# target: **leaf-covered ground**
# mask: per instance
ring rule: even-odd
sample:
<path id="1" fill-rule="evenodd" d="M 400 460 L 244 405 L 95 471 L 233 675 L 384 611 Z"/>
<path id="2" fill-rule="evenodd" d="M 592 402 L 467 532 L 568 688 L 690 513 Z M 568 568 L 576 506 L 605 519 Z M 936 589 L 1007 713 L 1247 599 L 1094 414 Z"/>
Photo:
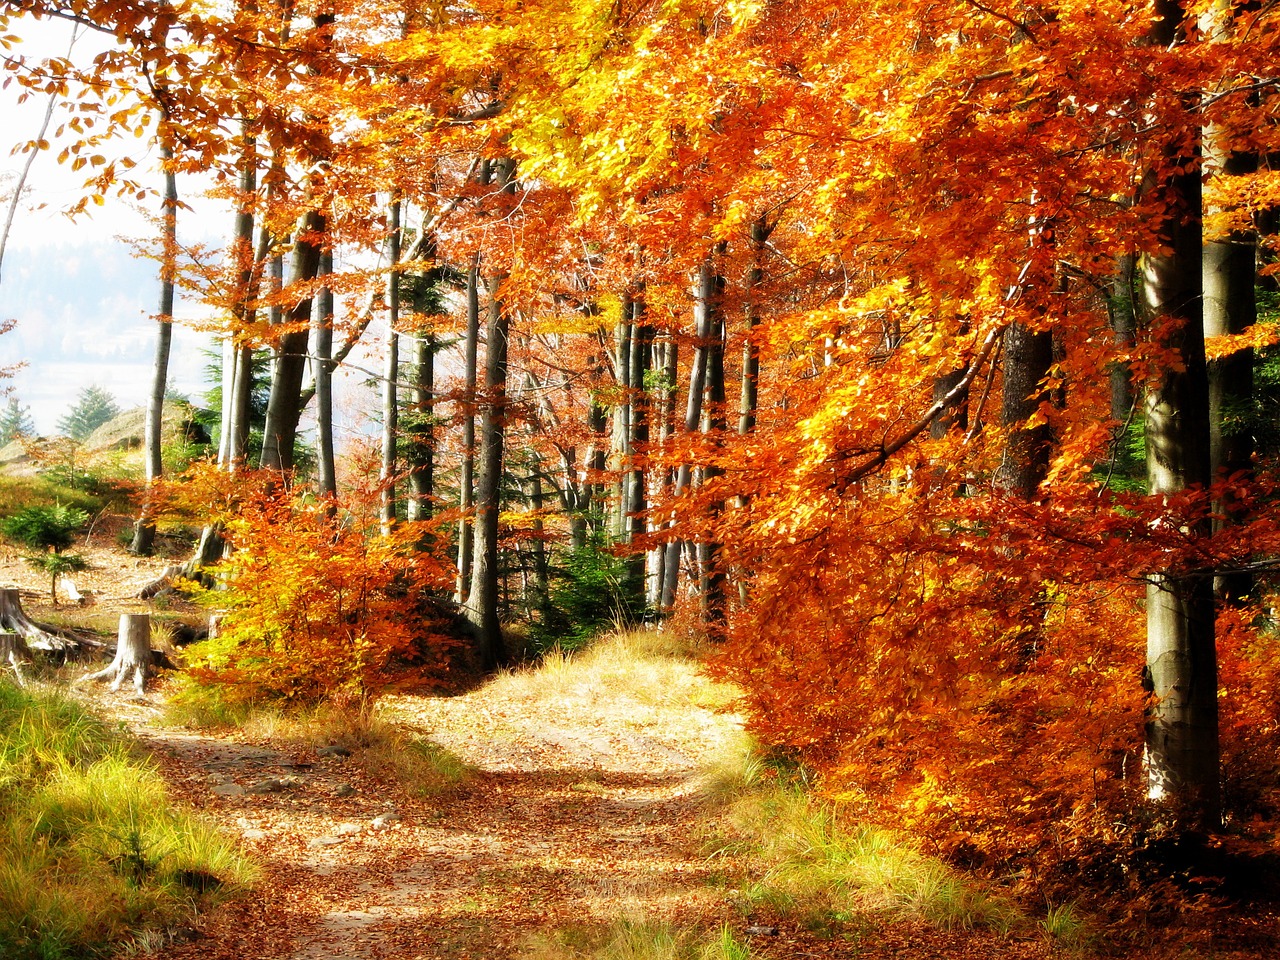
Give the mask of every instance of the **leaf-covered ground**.
<path id="1" fill-rule="evenodd" d="M 1009 940 L 986 934 L 938 931 L 912 923 L 878 923 L 829 939 L 743 912 L 731 881 L 749 866 L 707 852 L 708 807 L 700 788 L 704 766 L 740 742 L 738 720 L 717 708 L 723 697 L 681 661 L 655 664 L 639 698 L 611 676 L 608 662 L 583 672 L 559 662 L 535 676 L 503 677 L 461 697 L 397 697 L 384 704 L 385 716 L 438 742 L 477 767 L 462 786 L 433 797 L 417 798 L 390 777 L 376 778 L 352 758 L 164 728 L 154 705 L 114 705 L 152 752 L 177 795 L 205 811 L 263 861 L 266 876 L 258 892 L 201 921 L 200 929 L 179 932 L 180 942 L 151 945 L 150 956 L 172 960 L 393 960 L 574 956 L 573 939 L 622 919 L 714 931 L 724 924 L 759 957 L 1041 957 L 1048 953 L 1039 939 Z"/>

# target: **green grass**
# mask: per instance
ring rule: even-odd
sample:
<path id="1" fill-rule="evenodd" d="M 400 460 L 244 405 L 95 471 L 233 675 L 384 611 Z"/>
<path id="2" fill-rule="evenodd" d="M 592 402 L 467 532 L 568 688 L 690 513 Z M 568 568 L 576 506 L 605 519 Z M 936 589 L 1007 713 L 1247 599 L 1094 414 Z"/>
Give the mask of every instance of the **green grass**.
<path id="1" fill-rule="evenodd" d="M 735 792 L 725 769 L 709 780 L 709 789 L 725 808 L 714 843 L 715 852 L 745 858 L 758 864 L 757 877 L 740 892 L 747 908 L 794 921 L 812 930 L 833 933 L 862 926 L 869 917 L 916 918 L 942 929 L 988 929 L 1003 933 L 1024 922 L 1020 911 L 1008 900 L 985 891 L 981 884 L 942 862 L 926 855 L 903 837 L 881 828 L 848 822 L 835 805 L 811 795 L 797 771 L 763 762 L 749 755 L 739 761 L 740 786 Z"/>
<path id="2" fill-rule="evenodd" d="M 524 960 L 750 960 L 752 953 L 745 944 L 736 939 L 728 927 L 710 931 L 680 929 L 667 924 L 622 919 L 606 925 L 576 925 L 548 933 L 538 933 L 527 940 L 519 955 Z"/>
<path id="3" fill-rule="evenodd" d="M 11 516 L 31 507 L 45 507 L 56 502 L 66 507 L 80 509 L 93 516 L 107 504 L 103 498 L 41 476 L 20 476 L 0 475 L 0 516 Z"/>
<path id="4" fill-rule="evenodd" d="M 52 695 L 32 694 L 0 682 L 0 880 L 0 955 L 10 960 L 53 960 L 107 956 L 133 939 L 190 922 L 193 912 L 246 888 L 254 880 L 254 869 L 213 826 L 168 804 L 163 782 L 156 773 L 130 755 L 125 744 L 80 706 Z"/>

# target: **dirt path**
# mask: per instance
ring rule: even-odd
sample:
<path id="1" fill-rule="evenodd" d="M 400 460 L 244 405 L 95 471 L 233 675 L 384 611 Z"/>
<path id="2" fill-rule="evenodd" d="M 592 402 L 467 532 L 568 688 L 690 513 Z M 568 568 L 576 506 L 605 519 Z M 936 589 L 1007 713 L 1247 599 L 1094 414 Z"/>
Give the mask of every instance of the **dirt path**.
<path id="1" fill-rule="evenodd" d="M 398 698 L 388 707 L 397 722 L 431 737 L 480 769 L 454 794 L 433 800 L 415 799 L 397 785 L 373 780 L 351 759 L 307 751 L 288 755 L 267 745 L 229 741 L 158 727 L 155 708 L 137 706 L 126 719 L 156 758 L 175 792 L 241 839 L 266 868 L 259 894 L 208 918 L 192 942 L 165 946 L 150 955 L 162 959 L 239 957 L 248 960 L 326 960 L 514 957 L 540 934 L 630 915 L 678 924 L 711 922 L 726 914 L 725 892 L 708 883 L 716 866 L 703 856 L 693 827 L 698 768 L 734 733 L 734 720 L 688 705 L 680 734 L 636 724 L 641 704 L 548 719 L 547 705 L 498 703 L 481 691 L 456 698 Z"/>

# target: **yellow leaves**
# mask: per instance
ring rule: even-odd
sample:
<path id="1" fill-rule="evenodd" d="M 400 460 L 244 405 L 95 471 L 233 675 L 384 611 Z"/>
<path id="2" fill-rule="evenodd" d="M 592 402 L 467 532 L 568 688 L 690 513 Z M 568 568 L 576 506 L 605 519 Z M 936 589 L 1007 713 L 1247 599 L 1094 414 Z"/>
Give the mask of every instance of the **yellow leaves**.
<path id="1" fill-rule="evenodd" d="M 1262 350 L 1280 343 L 1280 324 L 1270 323 L 1255 323 L 1239 334 L 1217 336 L 1205 338 L 1206 357 L 1210 360 L 1222 359 L 1246 349 Z"/>

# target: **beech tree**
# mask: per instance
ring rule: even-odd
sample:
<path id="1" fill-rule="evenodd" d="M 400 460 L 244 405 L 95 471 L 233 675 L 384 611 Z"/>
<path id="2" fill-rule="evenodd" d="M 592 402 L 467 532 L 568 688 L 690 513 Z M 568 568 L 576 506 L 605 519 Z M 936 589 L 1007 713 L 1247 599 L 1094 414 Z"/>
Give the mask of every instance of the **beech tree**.
<path id="1" fill-rule="evenodd" d="M 486 666 L 499 660 L 503 600 L 540 616 L 543 566 L 588 545 L 646 556 L 650 602 L 726 639 L 716 667 L 743 685 L 754 731 L 930 831 L 944 851 L 1010 862 L 1024 850 L 1098 849 L 1121 823 L 1212 829 L 1235 795 L 1219 782 L 1274 761 L 1274 639 L 1255 625 L 1248 589 L 1226 590 L 1239 606 L 1213 607 L 1213 576 L 1269 569 L 1279 552 L 1272 455 L 1228 448 L 1230 409 L 1248 403 L 1248 351 L 1273 345 L 1276 328 L 1252 322 L 1247 247 L 1275 242 L 1254 214 L 1274 208 L 1280 181 L 1260 158 L 1280 154 L 1270 64 L 1280 62 L 1276 9 L 1250 7 L 1245 30 L 1218 4 L 1201 32 L 1174 0 L 991 7 L 962 0 L 783 4 L 536 2 L 413 9 L 352 0 L 318 10 L 169 8 L 179 33 L 214 53 L 161 48 L 151 36 L 158 5 L 69 3 L 30 8 L 95 21 L 133 46 L 108 71 L 116 85 L 163 63 L 183 118 L 177 165 L 208 159 L 239 216 L 233 256 L 191 284 L 218 310 L 232 350 L 269 346 L 276 352 L 264 465 L 287 470 L 302 409 L 310 327 L 321 369 L 349 362 L 347 349 L 413 275 L 436 270 L 452 284 L 414 358 L 412 408 L 430 415 L 430 460 L 390 461 L 425 436 L 389 402 L 382 484 L 428 475 L 440 483 L 414 493 L 419 517 L 433 495 L 450 527 L 366 535 L 447 561 Z M 389 232 L 378 196 L 424 216 L 412 253 L 372 266 Z M 1139 480 L 1122 490 L 1111 470 L 1117 443 L 1139 419 L 1148 445 Z M 406 364 L 376 347 L 389 401 Z M 22 80 L 35 92 L 67 67 L 30 65 Z M 324 489 L 360 486 L 336 466 Z M 319 287 L 333 291 L 335 307 L 310 308 Z M 422 336 L 402 310 L 394 333 Z M 287 251 L 291 276 L 271 280 Z"/>

